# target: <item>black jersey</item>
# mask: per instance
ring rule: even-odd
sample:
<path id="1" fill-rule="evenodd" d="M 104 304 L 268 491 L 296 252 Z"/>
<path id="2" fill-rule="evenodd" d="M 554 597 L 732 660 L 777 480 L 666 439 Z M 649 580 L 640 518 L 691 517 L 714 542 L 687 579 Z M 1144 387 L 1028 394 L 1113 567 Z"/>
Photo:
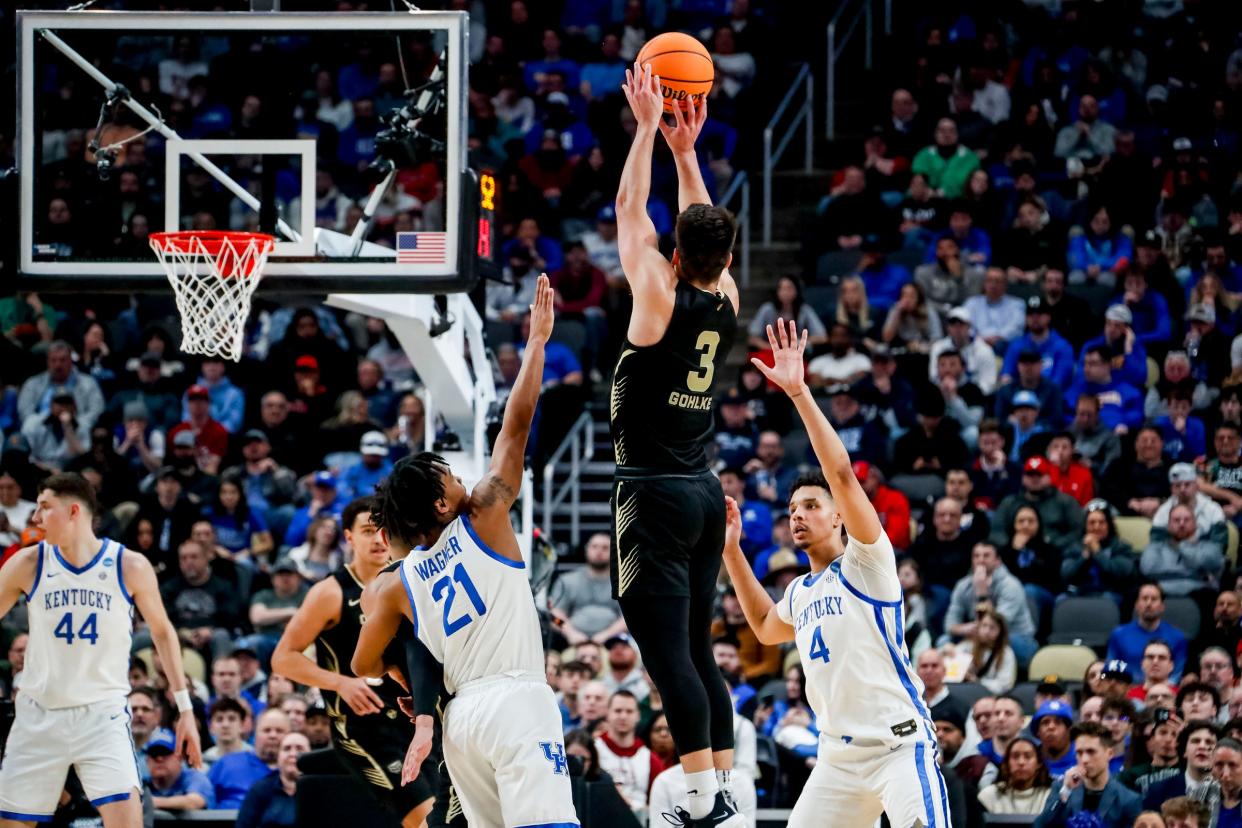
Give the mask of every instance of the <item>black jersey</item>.
<path id="1" fill-rule="evenodd" d="M 717 372 L 723 366 L 736 336 L 737 318 L 731 300 L 722 292 L 708 293 L 680 280 L 675 287 L 674 310 L 667 329 L 659 343 L 640 347 L 626 341 L 615 367 L 610 400 L 610 418 L 618 475 L 648 475 L 701 473 L 707 469 L 706 443 L 712 438 L 713 394 Z"/>
<path id="2" fill-rule="evenodd" d="M 331 672 L 350 675 L 349 665 L 357 645 L 363 621 L 363 614 L 360 604 L 364 586 L 348 567 L 342 567 L 329 576 L 340 584 L 342 599 L 338 623 L 330 628 L 322 630 L 316 640 L 316 660 L 320 667 Z M 409 721 L 399 711 L 396 699 L 405 694 L 402 687 L 386 675 L 381 685 L 372 688 L 383 702 L 386 709 L 380 713 L 360 717 L 333 691 L 325 689 L 321 690 L 328 713 L 335 726 L 335 733 L 343 735 L 349 732 L 350 725 L 360 724 L 368 727 L 379 717 L 399 725 Z"/>

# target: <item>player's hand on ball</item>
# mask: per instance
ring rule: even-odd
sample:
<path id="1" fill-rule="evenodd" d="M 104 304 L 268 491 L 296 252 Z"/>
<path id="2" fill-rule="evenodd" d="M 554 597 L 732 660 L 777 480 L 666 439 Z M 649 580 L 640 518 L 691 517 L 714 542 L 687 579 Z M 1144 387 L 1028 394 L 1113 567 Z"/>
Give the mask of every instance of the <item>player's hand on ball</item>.
<path id="1" fill-rule="evenodd" d="M 707 117 L 706 112 L 707 104 L 705 95 L 697 101 L 691 96 L 686 99 L 686 113 L 683 117 L 682 107 L 673 106 L 674 125 L 670 126 L 662 117 L 659 122 L 659 127 L 669 147 L 675 154 L 692 153 Z"/>
<path id="2" fill-rule="evenodd" d="M 731 497 L 725 496 L 726 508 L 726 523 L 725 544 L 724 548 L 726 552 L 736 549 L 740 550 L 740 542 L 742 531 L 742 523 L 740 511 L 736 501 Z"/>
<path id="3" fill-rule="evenodd" d="M 632 68 L 626 70 L 626 80 L 622 85 L 622 89 L 635 115 L 640 126 L 655 126 L 660 122 L 663 114 L 663 100 L 658 77 L 652 75 L 650 65 L 641 66 L 636 62 Z"/>
<path id="4" fill-rule="evenodd" d="M 528 344 L 539 343 L 546 343 L 551 336 L 554 320 L 555 291 L 550 287 L 550 282 L 546 274 L 541 274 L 537 282 L 535 299 L 531 307 L 530 328 L 528 338 Z"/>
<path id="5" fill-rule="evenodd" d="M 178 715 L 175 728 L 176 742 L 176 755 L 184 756 L 191 768 L 202 769 L 202 754 L 199 733 L 193 713 L 188 712 Z"/>
<path id="6" fill-rule="evenodd" d="M 339 695 L 357 715 L 366 715 L 380 712 L 384 706 L 383 702 L 363 678 L 350 677 L 344 679 L 337 691 Z"/>
<path id="7" fill-rule="evenodd" d="M 408 749 L 402 768 L 401 782 L 403 786 L 413 782 L 417 777 L 420 771 L 422 763 L 429 754 L 432 746 L 434 724 L 431 716 L 423 714 L 415 718 L 415 733 Z"/>
<path id="8" fill-rule="evenodd" d="M 751 362 L 772 382 L 779 386 L 791 397 L 796 396 L 805 389 L 804 379 L 805 373 L 803 356 L 807 341 L 807 330 L 803 330 L 799 339 L 795 321 L 791 320 L 787 323 L 782 318 L 778 318 L 776 325 L 767 325 L 767 335 L 773 355 L 773 366 L 770 367 L 757 357 L 752 357 Z"/>

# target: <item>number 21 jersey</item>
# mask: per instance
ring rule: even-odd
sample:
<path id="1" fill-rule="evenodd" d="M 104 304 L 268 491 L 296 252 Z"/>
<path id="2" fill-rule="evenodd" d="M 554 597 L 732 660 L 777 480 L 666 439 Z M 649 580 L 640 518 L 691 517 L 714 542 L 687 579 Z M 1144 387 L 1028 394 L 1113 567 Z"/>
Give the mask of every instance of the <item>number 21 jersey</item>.
<path id="1" fill-rule="evenodd" d="M 736 336 L 737 318 L 731 300 L 721 292 L 709 293 L 680 280 L 676 285 L 673 312 L 664 336 L 655 344 L 639 347 L 626 340 L 615 367 L 610 398 L 610 422 L 618 471 L 650 475 L 700 473 L 707 468 L 706 444 L 712 436 L 713 393 L 717 371 L 723 366 Z"/>
<path id="2" fill-rule="evenodd" d="M 452 694 L 469 681 L 513 671 L 542 673 L 544 668 L 542 637 L 537 613 L 523 562 L 511 560 L 490 549 L 479 537 L 466 514 L 447 524 L 432 547 L 413 549 L 398 569 L 413 611 L 415 634 L 444 666 L 445 688 Z"/>

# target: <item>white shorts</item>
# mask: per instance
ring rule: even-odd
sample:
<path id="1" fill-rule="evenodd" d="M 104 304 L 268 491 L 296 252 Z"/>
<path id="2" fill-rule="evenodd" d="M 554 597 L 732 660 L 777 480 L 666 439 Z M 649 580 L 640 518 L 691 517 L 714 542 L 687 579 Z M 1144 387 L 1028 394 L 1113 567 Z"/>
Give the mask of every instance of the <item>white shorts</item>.
<path id="1" fill-rule="evenodd" d="M 15 718 L 0 767 L 0 818 L 22 821 L 50 822 L 64 788 L 69 767 L 73 766 L 88 798 L 94 806 L 127 799 L 141 786 L 129 724 L 130 720 L 126 698 L 69 708 L 45 709 L 27 695 L 18 693 Z"/>
<path id="2" fill-rule="evenodd" d="M 799 797 L 788 822 L 788 828 L 803 828 L 828 824 L 845 828 L 871 828 L 884 812 L 893 828 L 950 828 L 947 791 L 936 760 L 937 747 L 929 741 L 904 742 L 896 745 L 848 746 L 824 740 L 819 745 L 817 762 Z"/>
<path id="3" fill-rule="evenodd" d="M 443 723 L 443 754 L 464 813 L 471 828 L 570 828 L 579 825 L 573 802 L 571 785 L 564 749 L 561 715 L 552 691 L 542 673 L 487 678 L 464 685 L 445 709 Z"/>

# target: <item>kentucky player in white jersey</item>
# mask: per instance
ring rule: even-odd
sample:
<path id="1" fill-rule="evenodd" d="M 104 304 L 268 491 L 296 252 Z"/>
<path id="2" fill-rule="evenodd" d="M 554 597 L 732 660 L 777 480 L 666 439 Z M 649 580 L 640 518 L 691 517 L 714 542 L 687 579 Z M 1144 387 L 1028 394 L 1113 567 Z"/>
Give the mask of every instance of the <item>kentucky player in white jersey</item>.
<path id="1" fill-rule="evenodd" d="M 740 549 L 741 520 L 737 505 L 730 498 L 724 559 L 748 622 L 762 643 L 773 644 L 796 641 L 806 679 L 806 694 L 820 728 L 818 760 L 791 814 L 789 828 L 814 825 L 873 826 L 883 810 L 894 828 L 950 828 L 946 789 L 937 764 L 935 729 L 922 699 L 923 686 L 911 664 L 903 638 L 902 595 L 892 547 L 869 500 L 854 475 L 847 450 L 803 383 L 806 331 L 799 340 L 794 323 L 778 320 L 775 334 L 771 325 L 766 331 L 774 353 L 774 368 L 752 360 L 762 372 L 788 394 L 801 416 L 824 473 L 807 475 L 792 484 L 789 507 L 793 543 L 808 554 L 813 572 L 790 583 L 780 602 L 775 604 L 757 580 Z"/>
<path id="2" fill-rule="evenodd" d="M 397 578 L 388 578 L 378 590 L 375 605 L 365 621 L 352 664 L 356 675 L 375 678 L 385 672 L 384 654 L 404 617 L 411 621 L 417 636 L 444 666 L 444 685 L 454 696 L 443 712 L 443 754 L 470 828 L 567 828 L 578 825 L 565 758 L 560 711 L 545 678 L 541 631 L 524 563 L 508 514 L 521 486 L 526 444 L 542 381 L 545 346 L 553 327 L 553 293 L 545 276 L 539 277 L 528 342 L 520 371 L 510 394 L 488 472 L 470 493 L 440 457 L 429 452 L 400 460 L 377 494 L 381 506 L 373 518 L 386 536 L 394 557 L 404 558 Z M 411 752 L 430 735 L 416 733 Z"/>
<path id="3" fill-rule="evenodd" d="M 72 765 L 89 799 L 99 811 L 106 828 L 136 828 L 142 824 L 141 785 L 134 759 L 127 704 L 129 663 L 135 607 L 150 626 L 153 642 L 174 690 L 180 714 L 176 726 L 178 755 L 184 754 L 193 766 L 201 765 L 199 738 L 184 677 L 178 635 L 166 615 L 153 569 L 146 558 L 109 539 L 98 539 L 91 529 L 98 505 L 91 484 L 78 473 L 55 474 L 42 483 L 34 519 L 46 531 L 46 541 L 20 550 L 0 572 L 0 617 L 6 614 L 21 597 L 28 601 L 29 641 L 14 722 L 0 769 L 0 825 L 51 822 Z"/>

